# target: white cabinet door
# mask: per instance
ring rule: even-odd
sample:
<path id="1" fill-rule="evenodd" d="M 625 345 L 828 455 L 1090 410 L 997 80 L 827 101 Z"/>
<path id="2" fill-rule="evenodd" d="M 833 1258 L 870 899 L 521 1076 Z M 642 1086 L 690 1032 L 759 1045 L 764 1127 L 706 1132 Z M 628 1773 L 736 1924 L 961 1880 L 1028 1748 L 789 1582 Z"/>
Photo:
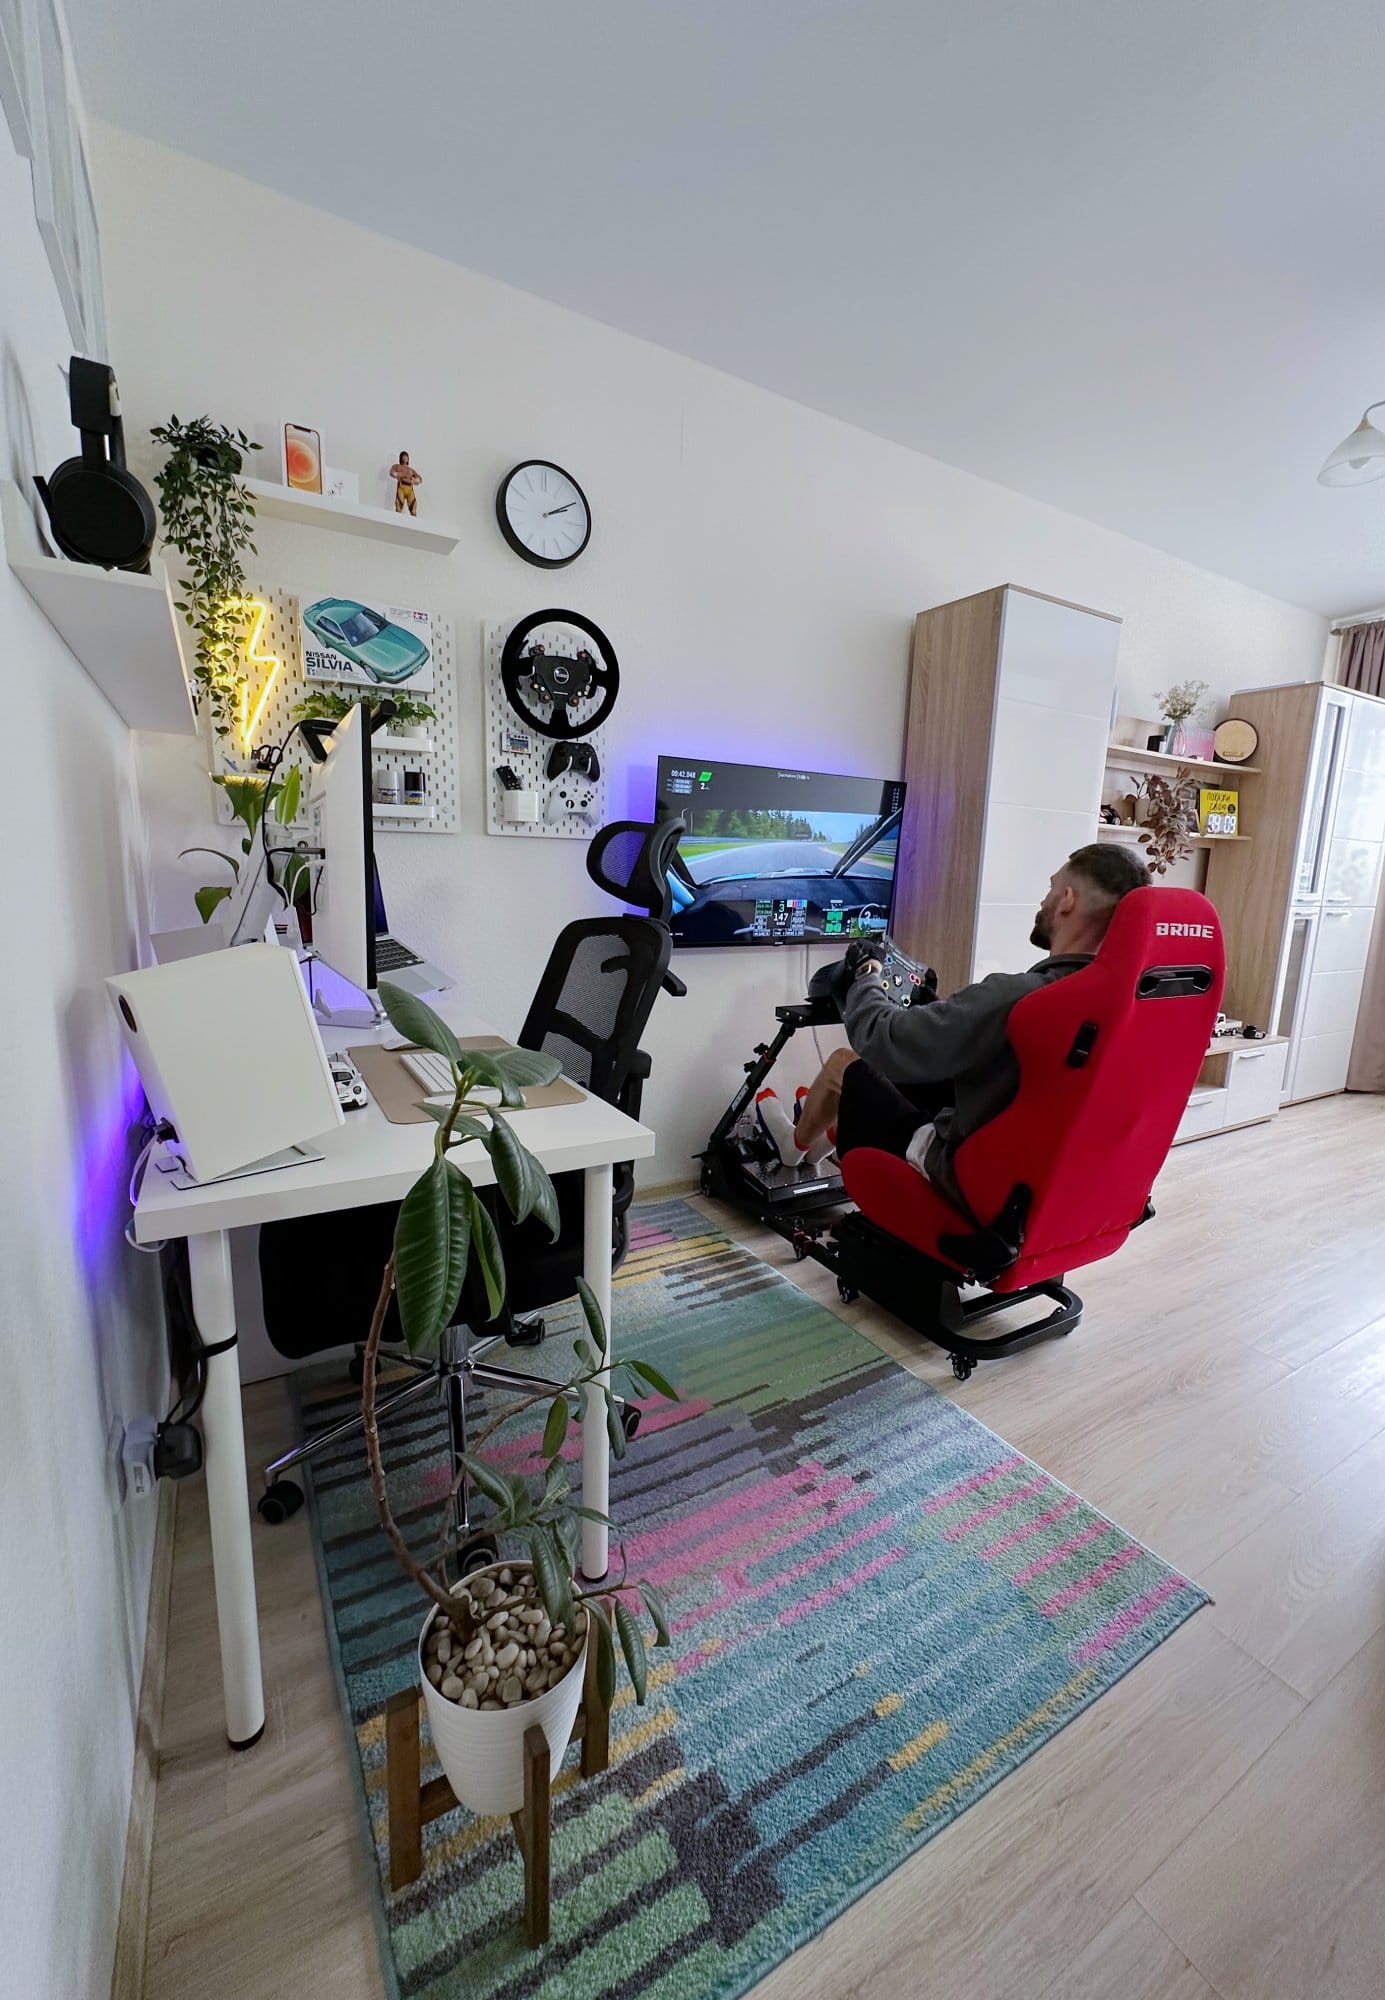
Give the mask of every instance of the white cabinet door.
<path id="1" fill-rule="evenodd" d="M 1380 841 L 1344 837 L 1334 832 L 1328 844 L 1322 883 L 1324 899 L 1329 903 L 1374 907 L 1379 885 L 1382 849 Z"/>
<path id="2" fill-rule="evenodd" d="M 1314 974 L 1350 972 L 1363 968 L 1366 964 L 1376 911 L 1372 905 L 1329 904 L 1323 906 L 1313 964 Z"/>
<path id="3" fill-rule="evenodd" d="M 1350 716 L 1346 691 L 1326 690 L 1319 699 L 1297 859 L 1295 897 L 1300 900 L 1315 900 L 1323 895 L 1337 790 L 1345 758 Z"/>
<path id="4" fill-rule="evenodd" d="M 1233 1053 L 1228 1060 L 1225 1122 L 1228 1126 L 1252 1122 L 1275 1115 L 1281 1102 L 1288 1051 L 1282 1043 L 1257 1047 L 1252 1045 Z"/>
<path id="5" fill-rule="evenodd" d="M 1295 1101 L 1342 1091 L 1345 1087 L 1353 1036 L 1350 1031 L 1344 1033 L 1302 1038 L 1296 1053 L 1287 1101 Z"/>
<path id="6" fill-rule="evenodd" d="M 1303 1009 L 1301 1034 L 1305 1038 L 1342 1033 L 1349 1037 L 1353 1033 L 1364 976 L 1363 967 L 1340 971 L 1324 971 L 1318 961 L 1324 932 L 1319 930 L 1319 946 Z"/>

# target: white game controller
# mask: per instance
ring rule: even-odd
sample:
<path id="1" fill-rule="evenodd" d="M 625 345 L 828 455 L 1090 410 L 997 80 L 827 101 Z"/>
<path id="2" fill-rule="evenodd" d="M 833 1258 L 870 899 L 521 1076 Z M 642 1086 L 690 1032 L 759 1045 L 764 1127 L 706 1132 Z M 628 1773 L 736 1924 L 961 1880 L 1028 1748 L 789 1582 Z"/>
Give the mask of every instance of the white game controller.
<path id="1" fill-rule="evenodd" d="M 595 823 L 590 810 L 595 794 L 593 790 L 583 785 L 560 782 L 549 786 L 544 813 L 545 822 L 552 826 L 572 815 L 591 826 Z"/>

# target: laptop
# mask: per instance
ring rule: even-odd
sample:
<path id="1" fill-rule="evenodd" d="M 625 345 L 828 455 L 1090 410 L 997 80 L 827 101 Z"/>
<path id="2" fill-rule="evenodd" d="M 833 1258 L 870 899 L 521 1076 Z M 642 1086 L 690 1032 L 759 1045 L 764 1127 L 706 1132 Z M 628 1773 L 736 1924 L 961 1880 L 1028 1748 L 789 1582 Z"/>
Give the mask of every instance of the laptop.
<path id="1" fill-rule="evenodd" d="M 378 869 L 372 860 L 373 886 L 374 954 L 376 979 L 385 978 L 405 991 L 417 995 L 445 991 L 455 984 L 451 977 L 429 962 L 390 932 Z"/>

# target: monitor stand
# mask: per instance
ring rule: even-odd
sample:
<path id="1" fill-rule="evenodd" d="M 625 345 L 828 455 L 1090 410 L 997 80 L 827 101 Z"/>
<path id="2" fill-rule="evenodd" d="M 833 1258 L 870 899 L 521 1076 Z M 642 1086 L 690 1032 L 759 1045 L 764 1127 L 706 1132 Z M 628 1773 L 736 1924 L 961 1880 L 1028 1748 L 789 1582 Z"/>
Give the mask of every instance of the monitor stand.
<path id="1" fill-rule="evenodd" d="M 302 961 L 306 974 L 310 999 L 315 1015 L 325 1026 L 344 1029 L 375 1029 L 387 1023 L 387 1016 L 377 994 L 353 987 L 322 960 L 310 947 Z M 340 984 L 360 996 L 356 1002 L 344 1005 L 329 1002 L 317 986 L 314 968 L 322 965 Z"/>

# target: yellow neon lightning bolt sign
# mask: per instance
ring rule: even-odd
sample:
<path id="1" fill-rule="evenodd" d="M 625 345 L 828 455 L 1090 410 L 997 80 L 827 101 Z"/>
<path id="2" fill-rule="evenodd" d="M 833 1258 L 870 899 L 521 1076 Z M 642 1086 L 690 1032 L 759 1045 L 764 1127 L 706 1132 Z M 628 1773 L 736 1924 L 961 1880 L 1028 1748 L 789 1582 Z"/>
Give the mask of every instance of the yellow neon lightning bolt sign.
<path id="1" fill-rule="evenodd" d="M 246 665 L 265 667 L 268 671 L 252 713 L 249 706 L 249 689 L 248 680 L 241 685 L 239 732 L 243 752 L 249 753 L 254 734 L 261 718 L 270 693 L 282 667 L 282 660 L 272 653 L 259 651 L 259 643 L 268 614 L 268 606 L 256 600 L 254 624 L 245 648 Z"/>

